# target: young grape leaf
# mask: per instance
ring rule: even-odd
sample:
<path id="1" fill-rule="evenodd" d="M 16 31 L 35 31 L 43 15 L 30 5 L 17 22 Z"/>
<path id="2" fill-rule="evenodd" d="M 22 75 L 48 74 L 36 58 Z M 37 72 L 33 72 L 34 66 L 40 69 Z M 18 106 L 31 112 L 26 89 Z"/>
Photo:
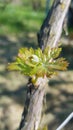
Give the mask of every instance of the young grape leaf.
<path id="1" fill-rule="evenodd" d="M 62 49 L 59 47 L 52 48 L 48 47 L 42 52 L 43 51 L 39 48 L 34 50 L 35 49 L 29 48 L 31 49 L 25 48 L 21 48 L 18 53 L 18 56 L 16 57 L 16 61 L 12 63 L 8 64 L 8 69 L 11 70 L 17 70 L 24 74 L 25 75 L 27 75 L 33 78 L 33 77 L 37 77 L 34 79 L 37 79 L 39 77 L 44 77 L 46 74 L 46 77 L 50 78 L 52 75 L 56 75 L 57 73 L 57 71 L 66 70 L 68 66 L 68 62 L 64 59 L 66 58 L 58 58 L 60 54 Z"/>

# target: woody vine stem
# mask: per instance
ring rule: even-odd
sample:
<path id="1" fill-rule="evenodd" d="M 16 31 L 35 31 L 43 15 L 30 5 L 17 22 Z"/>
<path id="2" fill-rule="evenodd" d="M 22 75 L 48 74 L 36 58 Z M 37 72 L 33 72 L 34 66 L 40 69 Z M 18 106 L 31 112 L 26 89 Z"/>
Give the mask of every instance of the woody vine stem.
<path id="1" fill-rule="evenodd" d="M 38 130 L 41 119 L 42 110 L 43 104 L 43 100 L 45 92 L 45 88 L 48 81 L 48 78 L 57 73 L 57 70 L 64 70 L 67 68 L 68 64 L 68 62 L 63 58 L 58 58 L 59 55 L 61 51 L 61 49 L 58 45 L 58 42 L 62 32 L 62 30 L 64 19 L 67 13 L 71 0 L 54 0 L 53 6 L 52 7 L 45 20 L 44 21 L 38 34 L 38 40 L 39 46 L 40 48 L 33 50 L 32 48 L 28 49 L 29 48 L 24 48 L 20 49 L 17 58 L 16 56 L 16 61 L 8 65 L 8 69 L 13 70 L 17 70 L 26 75 L 30 77 L 29 82 L 27 86 L 28 93 L 26 99 L 25 105 L 20 125 L 19 130 Z"/>

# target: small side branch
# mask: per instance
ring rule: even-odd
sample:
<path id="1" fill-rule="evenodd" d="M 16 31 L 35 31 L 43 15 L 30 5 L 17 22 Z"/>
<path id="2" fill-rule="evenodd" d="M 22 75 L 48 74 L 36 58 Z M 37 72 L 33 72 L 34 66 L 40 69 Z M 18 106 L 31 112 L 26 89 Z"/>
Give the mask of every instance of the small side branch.
<path id="1" fill-rule="evenodd" d="M 73 117 L 73 111 L 65 120 L 56 130 L 60 130 L 64 128 L 67 124 Z"/>

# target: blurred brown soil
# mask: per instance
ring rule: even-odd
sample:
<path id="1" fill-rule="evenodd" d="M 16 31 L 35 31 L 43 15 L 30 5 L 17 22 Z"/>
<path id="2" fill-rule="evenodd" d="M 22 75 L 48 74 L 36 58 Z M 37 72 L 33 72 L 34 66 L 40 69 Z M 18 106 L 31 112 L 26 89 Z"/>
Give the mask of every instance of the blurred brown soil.
<path id="1" fill-rule="evenodd" d="M 22 47 L 26 46 L 31 47 L 29 46 L 37 47 L 37 43 L 35 43 L 35 40 L 36 38 L 34 34 L 30 35 L 30 33 L 26 39 L 12 37 L 0 36 L 0 130 L 17 130 L 21 117 L 21 113 L 22 113 L 26 95 L 26 85 L 28 81 L 28 78 L 24 76 L 17 72 L 8 72 L 6 69 L 7 63 L 12 61 L 14 60 L 19 48 Z M 65 57 L 70 62 L 69 69 L 65 72 L 60 72 L 57 77 L 55 77 L 51 79 L 50 80 L 48 87 L 46 87 L 46 91 L 47 93 L 46 95 L 47 105 L 45 105 L 44 113 L 45 111 L 44 117 L 42 120 L 42 124 L 47 124 L 48 126 L 48 130 L 56 130 L 56 129 L 63 121 L 73 110 L 73 40 L 67 39 L 67 42 L 66 41 L 66 39 L 64 39 L 66 43 L 65 43 L 63 47 L 63 51 L 61 55 Z M 63 130 L 73 130 L 73 118 L 70 122 Z"/>

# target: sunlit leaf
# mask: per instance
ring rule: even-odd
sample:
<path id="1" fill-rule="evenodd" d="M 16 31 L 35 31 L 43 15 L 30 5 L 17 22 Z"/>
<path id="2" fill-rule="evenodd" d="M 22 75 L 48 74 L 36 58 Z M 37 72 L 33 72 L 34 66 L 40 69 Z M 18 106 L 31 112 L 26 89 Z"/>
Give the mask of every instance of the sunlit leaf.
<path id="1" fill-rule="evenodd" d="M 52 48 L 48 47 L 42 52 L 43 51 L 39 48 L 34 50 L 35 49 L 29 48 L 31 49 L 25 48 L 21 48 L 18 53 L 18 56 L 16 57 L 16 61 L 8 65 L 8 69 L 11 70 L 17 70 L 24 74 L 25 75 L 27 75 L 33 77 L 31 78 L 36 77 L 36 78 L 32 80 L 35 81 L 35 79 L 39 77 L 44 77 L 46 75 L 49 79 L 52 75 L 56 75 L 57 73 L 57 71 L 66 70 L 68 66 L 68 62 L 63 58 L 58 58 L 60 54 L 62 49 L 59 47 Z"/>
<path id="2" fill-rule="evenodd" d="M 21 71 L 21 69 L 18 65 L 17 63 L 11 63 L 10 65 L 9 63 L 7 69 L 10 70 L 17 70 Z"/>

